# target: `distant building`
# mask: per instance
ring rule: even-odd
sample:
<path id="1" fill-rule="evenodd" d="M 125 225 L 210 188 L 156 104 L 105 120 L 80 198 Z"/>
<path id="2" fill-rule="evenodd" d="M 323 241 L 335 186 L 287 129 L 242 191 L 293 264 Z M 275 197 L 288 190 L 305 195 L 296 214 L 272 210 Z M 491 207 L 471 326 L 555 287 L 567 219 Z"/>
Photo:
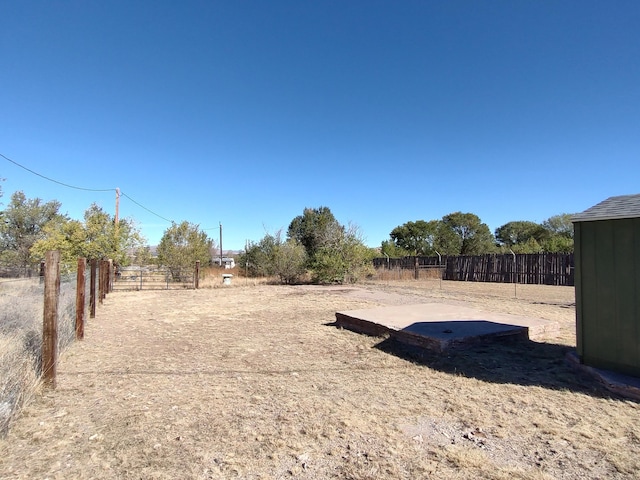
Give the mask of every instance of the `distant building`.
<path id="1" fill-rule="evenodd" d="M 235 262 L 234 258 L 230 257 L 222 257 L 222 259 L 220 257 L 215 257 L 212 259 L 212 263 L 219 266 L 223 266 L 226 269 L 233 269 L 235 266 Z"/>

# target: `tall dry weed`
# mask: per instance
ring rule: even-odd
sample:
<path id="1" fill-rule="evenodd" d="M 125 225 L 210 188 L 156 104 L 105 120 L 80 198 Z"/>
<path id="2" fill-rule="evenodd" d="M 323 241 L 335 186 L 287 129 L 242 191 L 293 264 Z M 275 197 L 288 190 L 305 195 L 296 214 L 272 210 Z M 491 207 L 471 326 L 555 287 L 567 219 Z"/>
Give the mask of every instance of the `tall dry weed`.
<path id="1" fill-rule="evenodd" d="M 422 267 L 418 269 L 416 279 L 416 270 L 412 268 L 408 269 L 396 268 L 391 269 L 381 268 L 377 268 L 371 276 L 369 280 L 380 281 L 397 281 L 420 280 L 437 280 L 442 278 L 442 269 L 438 267 Z"/>
<path id="2" fill-rule="evenodd" d="M 11 423 L 18 415 L 23 406 L 27 403 L 37 389 L 39 382 L 35 367 L 37 362 L 32 353 L 25 346 L 22 336 L 18 334 L 0 335 L 0 436 L 6 435 Z"/>
<path id="3" fill-rule="evenodd" d="M 233 275 L 231 282 L 231 286 L 253 286 L 271 284 L 277 284 L 281 282 L 275 277 L 247 277 L 244 269 L 237 267 L 230 269 L 224 269 L 214 266 L 201 269 L 201 275 L 199 285 L 200 288 L 227 288 L 230 286 L 223 284 L 223 274 L 229 274 Z"/>
<path id="4" fill-rule="evenodd" d="M 36 280 L 20 280 L 0 282 L 0 436 L 6 434 L 12 421 L 18 416 L 21 409 L 33 395 L 38 386 L 42 362 L 42 339 L 44 292 L 43 286 Z M 75 287 L 72 282 L 66 281 L 61 284 L 58 308 L 58 352 L 62 351 L 73 341 L 75 333 Z"/>

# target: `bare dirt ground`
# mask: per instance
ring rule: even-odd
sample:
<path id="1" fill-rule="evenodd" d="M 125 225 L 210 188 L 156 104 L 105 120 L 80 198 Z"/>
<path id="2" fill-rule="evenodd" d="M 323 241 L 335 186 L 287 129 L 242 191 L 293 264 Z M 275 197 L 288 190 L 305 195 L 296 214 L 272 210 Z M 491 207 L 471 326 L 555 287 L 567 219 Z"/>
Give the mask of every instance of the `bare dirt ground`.
<path id="1" fill-rule="evenodd" d="M 87 326 L 85 340 L 71 346 L 59 361 L 58 389 L 41 393 L 0 443 L 0 478 L 216 479 L 221 478 L 266 479 L 291 478 L 397 479 L 450 478 L 539 479 L 635 478 L 640 470 L 640 412 L 638 403 L 612 396 L 592 381 L 571 371 L 563 356 L 575 344 L 573 288 L 519 285 L 515 299 L 513 285 L 442 282 L 389 282 L 350 287 L 244 285 L 242 279 L 229 288 L 111 293 Z M 384 339 L 365 336 L 333 327 L 336 311 L 427 301 L 460 302 L 483 309 L 550 319 L 559 323 L 559 331 L 531 342 L 483 346 L 436 357 Z"/>

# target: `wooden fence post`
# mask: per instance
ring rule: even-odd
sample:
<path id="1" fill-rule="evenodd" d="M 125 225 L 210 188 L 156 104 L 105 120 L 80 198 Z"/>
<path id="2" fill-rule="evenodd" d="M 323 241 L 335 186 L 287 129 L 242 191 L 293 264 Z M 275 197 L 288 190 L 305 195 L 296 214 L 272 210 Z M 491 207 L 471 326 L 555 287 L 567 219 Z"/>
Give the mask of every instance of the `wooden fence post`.
<path id="1" fill-rule="evenodd" d="M 107 294 L 109 294 L 110 290 L 109 289 L 109 279 L 110 281 L 109 274 L 109 267 L 108 260 L 104 260 L 103 262 L 105 269 L 103 296 L 103 298 L 106 298 Z"/>
<path id="2" fill-rule="evenodd" d="M 43 334 L 42 357 L 42 376 L 44 385 L 52 388 L 56 387 L 57 340 L 58 306 L 60 287 L 60 253 L 57 251 L 47 251 L 45 258 L 44 311 L 43 316 Z"/>
<path id="3" fill-rule="evenodd" d="M 98 277 L 97 281 L 98 285 L 98 303 L 101 304 L 103 303 L 103 292 L 104 284 L 103 277 L 104 264 L 103 260 L 99 260 L 98 267 Z"/>
<path id="4" fill-rule="evenodd" d="M 106 297 L 108 281 L 108 262 L 105 260 L 100 260 L 99 272 L 98 291 L 99 302 L 101 305 Z"/>
<path id="5" fill-rule="evenodd" d="M 195 289 L 198 289 L 199 287 L 199 275 L 200 265 L 200 261 L 196 261 L 195 267 L 194 278 L 194 285 Z"/>
<path id="6" fill-rule="evenodd" d="M 109 292 L 109 261 L 104 259 L 103 263 L 104 273 L 104 277 L 103 282 L 104 280 L 103 291 L 103 298 L 104 300 Z"/>
<path id="7" fill-rule="evenodd" d="M 75 325 L 76 339 L 81 341 L 84 337 L 85 304 L 85 298 L 86 294 L 85 290 L 86 278 L 86 258 L 78 258 L 77 269 L 76 298 L 76 321 Z"/>
<path id="8" fill-rule="evenodd" d="M 109 258 L 108 263 L 108 284 L 107 293 L 111 293 L 113 290 L 114 275 L 113 260 Z"/>
<path id="9" fill-rule="evenodd" d="M 97 260 L 92 259 L 90 263 L 90 318 L 95 318 L 96 312 L 96 282 L 97 264 Z"/>
<path id="10" fill-rule="evenodd" d="M 415 281 L 419 279 L 419 259 L 416 255 L 415 259 L 414 274 Z"/>

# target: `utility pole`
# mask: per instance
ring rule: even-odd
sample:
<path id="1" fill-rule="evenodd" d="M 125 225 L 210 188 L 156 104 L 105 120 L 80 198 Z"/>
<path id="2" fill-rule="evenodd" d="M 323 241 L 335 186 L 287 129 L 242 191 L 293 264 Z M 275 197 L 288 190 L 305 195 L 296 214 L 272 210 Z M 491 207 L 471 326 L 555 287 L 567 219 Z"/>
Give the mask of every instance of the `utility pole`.
<path id="1" fill-rule="evenodd" d="M 119 209 L 120 189 L 116 186 L 116 202 L 115 206 L 114 229 L 114 245 L 113 243 L 114 252 L 118 252 L 119 238 Z"/>
<path id="2" fill-rule="evenodd" d="M 221 269 L 223 266 L 223 255 L 222 230 L 222 225 L 220 221 L 219 225 L 220 233 L 219 237 L 220 236 L 220 263 Z"/>
<path id="3" fill-rule="evenodd" d="M 120 194 L 120 190 L 121 189 L 117 188 L 115 189 L 116 193 L 115 213 L 115 225 L 117 226 L 119 223 L 119 204 Z"/>

